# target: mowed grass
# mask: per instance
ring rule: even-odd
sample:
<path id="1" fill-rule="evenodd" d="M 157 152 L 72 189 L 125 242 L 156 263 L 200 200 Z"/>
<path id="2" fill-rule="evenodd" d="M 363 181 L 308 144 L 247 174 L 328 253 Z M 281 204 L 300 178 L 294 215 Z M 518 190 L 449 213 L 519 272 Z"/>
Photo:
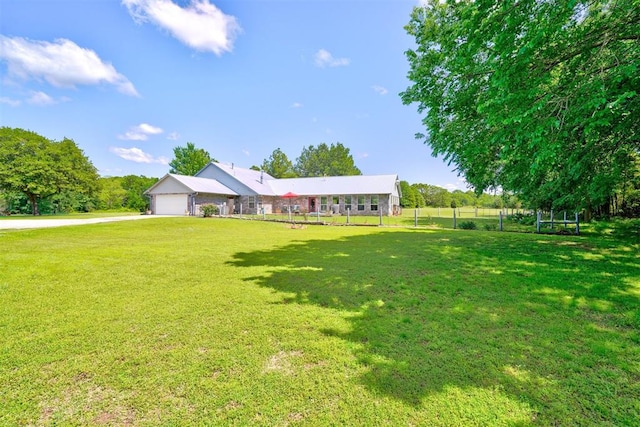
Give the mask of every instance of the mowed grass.
<path id="1" fill-rule="evenodd" d="M 299 230 L 277 223 L 228 219 L 156 218 L 149 220 L 0 233 L 0 425 L 639 425 L 640 413 L 640 246 L 605 238 L 442 230 L 310 226 Z"/>

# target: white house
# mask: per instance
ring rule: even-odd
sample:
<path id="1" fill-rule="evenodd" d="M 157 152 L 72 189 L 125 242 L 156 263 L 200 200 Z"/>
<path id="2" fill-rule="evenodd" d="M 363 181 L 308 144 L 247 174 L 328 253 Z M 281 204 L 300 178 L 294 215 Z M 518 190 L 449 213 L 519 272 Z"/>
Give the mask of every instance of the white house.
<path id="1" fill-rule="evenodd" d="M 146 192 L 151 198 L 151 209 L 154 214 L 182 214 L 199 215 L 199 205 L 213 203 L 222 207 L 222 214 L 243 213 L 249 214 L 286 212 L 293 205 L 297 212 L 346 214 L 349 210 L 351 215 L 393 215 L 399 212 L 401 191 L 397 175 L 368 175 L 277 179 L 263 172 L 211 162 L 193 177 L 170 174 L 166 175 Z"/>

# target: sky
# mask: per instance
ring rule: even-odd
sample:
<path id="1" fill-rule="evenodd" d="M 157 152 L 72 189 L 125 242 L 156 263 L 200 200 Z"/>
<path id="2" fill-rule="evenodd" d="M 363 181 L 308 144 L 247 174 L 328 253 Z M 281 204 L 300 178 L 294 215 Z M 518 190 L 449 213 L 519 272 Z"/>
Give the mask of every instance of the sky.
<path id="1" fill-rule="evenodd" d="M 403 106 L 399 94 L 412 83 L 406 78 L 409 68 L 404 52 L 415 45 L 404 29 L 416 0 L 0 0 L 0 126 L 27 129 L 53 140 L 72 138 L 103 176 L 141 175 L 160 178 L 169 172 L 174 148 L 190 142 L 221 162 L 247 168 L 262 163 L 278 147 L 294 162 L 304 147 L 340 143 L 349 148 L 357 167 L 366 175 L 397 174 L 401 180 L 467 190 L 465 183 L 442 158 L 431 157 L 431 149 L 413 136 L 424 130 L 416 105 Z"/>

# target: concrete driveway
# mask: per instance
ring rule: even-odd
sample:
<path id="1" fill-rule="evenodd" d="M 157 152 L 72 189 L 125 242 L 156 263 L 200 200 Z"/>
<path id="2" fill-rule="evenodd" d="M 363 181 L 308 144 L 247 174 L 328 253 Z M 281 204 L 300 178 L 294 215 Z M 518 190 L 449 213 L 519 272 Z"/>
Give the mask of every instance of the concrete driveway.
<path id="1" fill-rule="evenodd" d="M 100 223 L 122 221 L 139 220 L 155 218 L 161 218 L 166 216 L 142 215 L 133 215 L 129 216 L 119 216 L 99 218 L 75 219 L 22 219 L 18 220 L 12 219 L 0 219 L 0 229 L 29 229 L 55 227 L 75 225 L 93 224 Z"/>

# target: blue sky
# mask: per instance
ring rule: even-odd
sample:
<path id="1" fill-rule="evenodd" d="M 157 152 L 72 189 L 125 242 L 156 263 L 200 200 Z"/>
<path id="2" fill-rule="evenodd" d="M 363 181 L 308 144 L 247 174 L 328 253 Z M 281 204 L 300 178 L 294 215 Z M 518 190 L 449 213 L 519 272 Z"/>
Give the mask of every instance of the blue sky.
<path id="1" fill-rule="evenodd" d="M 247 0 L 0 0 L 0 125 L 28 129 L 56 141 L 68 136 L 78 144 L 104 177 L 132 174 L 160 177 L 167 173 L 174 148 L 192 142 L 220 161 L 246 167 L 260 164 L 278 147 L 294 162 L 305 146 L 340 142 L 349 148 L 363 174 L 398 174 L 402 180 L 466 189 L 462 181 L 442 159 L 432 157 L 430 148 L 413 138 L 416 132 L 425 132 L 415 106 L 403 106 L 398 93 L 406 89 L 408 65 L 403 52 L 414 44 L 403 28 L 418 0 L 309 0 L 305 1 Z"/>

